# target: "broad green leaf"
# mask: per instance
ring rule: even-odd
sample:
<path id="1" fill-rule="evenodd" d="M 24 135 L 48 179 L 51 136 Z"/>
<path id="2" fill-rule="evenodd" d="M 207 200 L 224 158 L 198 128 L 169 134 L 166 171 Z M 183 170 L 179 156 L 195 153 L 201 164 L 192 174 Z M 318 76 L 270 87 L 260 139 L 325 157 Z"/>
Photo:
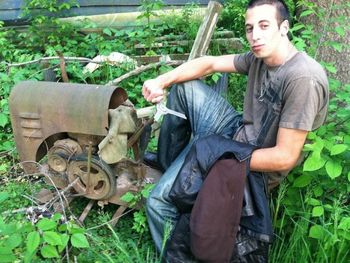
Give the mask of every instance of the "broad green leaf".
<path id="1" fill-rule="evenodd" d="M 62 220 L 62 215 L 60 213 L 56 213 L 51 217 L 51 221 L 52 220 L 56 222 L 60 220 L 61 218 Z"/>
<path id="2" fill-rule="evenodd" d="M 309 237 L 317 239 L 322 239 L 324 234 L 324 231 L 322 226 L 318 225 L 314 225 L 310 227 L 309 233 Z"/>
<path id="3" fill-rule="evenodd" d="M 55 247 L 50 245 L 46 245 L 41 248 L 41 255 L 45 258 L 58 258 L 59 256 L 59 255 Z"/>
<path id="4" fill-rule="evenodd" d="M 321 157 L 319 153 L 315 152 L 313 152 L 306 160 L 304 163 L 303 170 L 304 171 L 315 171 L 320 169 L 325 165 L 326 161 L 326 160 Z"/>
<path id="5" fill-rule="evenodd" d="M 310 183 L 312 179 L 311 175 L 307 174 L 304 174 L 302 175 L 297 178 L 296 179 L 293 184 L 294 187 L 304 187 L 310 184 Z"/>
<path id="6" fill-rule="evenodd" d="M 53 231 L 47 231 L 43 233 L 43 239 L 49 244 L 54 246 L 61 245 L 62 245 L 62 243 L 61 236 L 57 233 Z"/>
<path id="7" fill-rule="evenodd" d="M 64 250 L 67 245 L 69 240 L 69 236 L 66 234 L 61 234 L 61 239 L 62 245 L 58 246 L 58 251 L 61 252 Z"/>
<path id="8" fill-rule="evenodd" d="M 29 232 L 27 239 L 26 245 L 28 253 L 31 254 L 35 252 L 35 251 L 38 247 L 40 243 L 40 236 L 38 232 L 34 231 L 30 233 Z"/>
<path id="9" fill-rule="evenodd" d="M 312 212 L 312 216 L 314 217 L 318 217 L 323 215 L 324 213 L 324 208 L 321 206 L 317 206 L 313 208 Z"/>
<path id="10" fill-rule="evenodd" d="M 71 237 L 71 243 L 73 247 L 81 248 L 85 248 L 89 247 L 89 243 L 84 234 L 78 233 L 77 234 L 73 234 Z"/>
<path id="11" fill-rule="evenodd" d="M 329 177 L 333 179 L 341 175 L 342 171 L 342 167 L 339 161 L 335 161 L 331 160 L 326 163 L 326 170 Z"/>
<path id="12" fill-rule="evenodd" d="M 312 140 L 314 140 L 317 136 L 315 132 L 309 132 L 307 136 L 307 139 Z"/>
<path id="13" fill-rule="evenodd" d="M 318 206 L 322 203 L 318 200 L 313 198 L 307 198 L 306 200 L 306 204 L 313 206 Z"/>
<path id="14" fill-rule="evenodd" d="M 328 204 L 327 204 L 323 206 L 325 210 L 332 211 L 334 210 L 334 207 L 332 205 Z"/>
<path id="15" fill-rule="evenodd" d="M 41 219 L 37 224 L 37 227 L 41 230 L 45 231 L 47 230 L 51 230 L 55 228 L 56 226 L 56 222 L 54 222 L 54 221 L 47 218 L 45 218 Z"/>
<path id="16" fill-rule="evenodd" d="M 5 246 L 11 248 L 9 249 L 13 249 L 19 246 L 22 242 L 22 238 L 20 234 L 16 233 L 11 235 L 10 235 L 6 241 L 4 243 Z"/>
<path id="17" fill-rule="evenodd" d="M 122 196 L 121 199 L 123 201 L 128 203 L 134 200 L 135 199 L 135 195 L 130 192 L 128 192 Z"/>
<path id="18" fill-rule="evenodd" d="M 315 197 L 319 197 L 323 195 L 324 191 L 322 187 L 320 186 L 316 186 L 313 190 L 313 194 L 314 192 Z"/>
<path id="19" fill-rule="evenodd" d="M 0 192 L 0 203 L 1 203 L 9 198 L 9 194 L 6 192 Z"/>
<path id="20" fill-rule="evenodd" d="M 0 263 L 3 263 L 14 262 L 16 259 L 15 255 L 12 252 L 8 254 L 0 254 Z"/>
<path id="21" fill-rule="evenodd" d="M 344 217 L 346 218 L 342 218 L 340 224 L 338 225 L 338 229 L 341 229 L 346 231 L 350 231 L 350 217 Z"/>
<path id="22" fill-rule="evenodd" d="M 344 143 L 350 144 L 350 135 L 346 135 L 345 137 L 344 135 Z"/>
<path id="23" fill-rule="evenodd" d="M 0 231 L 2 235 L 10 235 L 18 232 L 18 228 L 16 223 L 8 223 L 10 224 L 6 224 L 0 225 Z"/>
<path id="24" fill-rule="evenodd" d="M 350 173 L 349 171 L 347 178 L 348 176 L 348 180 L 350 183 Z"/>
<path id="25" fill-rule="evenodd" d="M 343 237 L 345 239 L 350 241 L 350 231 L 339 230 L 339 232 L 338 230 L 339 236 Z"/>
<path id="26" fill-rule="evenodd" d="M 334 145 L 331 149 L 331 156 L 337 155 L 343 153 L 348 147 L 347 145 L 343 144 L 336 144 L 338 145 Z"/>
<path id="27" fill-rule="evenodd" d="M 327 133 L 327 129 L 326 126 L 321 126 L 321 127 L 317 129 L 317 134 L 318 136 L 322 136 L 325 135 L 326 131 Z"/>

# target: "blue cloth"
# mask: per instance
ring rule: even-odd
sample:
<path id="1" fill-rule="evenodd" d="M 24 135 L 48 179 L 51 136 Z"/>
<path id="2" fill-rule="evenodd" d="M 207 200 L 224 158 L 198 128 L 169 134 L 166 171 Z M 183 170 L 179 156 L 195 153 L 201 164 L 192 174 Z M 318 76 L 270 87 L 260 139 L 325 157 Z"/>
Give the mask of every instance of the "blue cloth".
<path id="1" fill-rule="evenodd" d="M 187 117 L 187 120 L 171 115 L 164 116 L 159 139 L 158 150 L 158 158 L 165 172 L 147 200 L 146 207 L 146 211 L 150 230 L 157 249 L 161 251 L 163 242 L 164 230 L 167 221 L 173 226 L 180 215 L 169 197 L 169 192 L 191 146 L 193 142 L 200 138 L 213 134 L 217 134 L 231 139 L 241 125 L 242 115 L 235 110 L 221 95 L 200 81 L 194 80 L 171 87 L 167 103 L 167 107 L 173 110 L 184 113 Z"/>

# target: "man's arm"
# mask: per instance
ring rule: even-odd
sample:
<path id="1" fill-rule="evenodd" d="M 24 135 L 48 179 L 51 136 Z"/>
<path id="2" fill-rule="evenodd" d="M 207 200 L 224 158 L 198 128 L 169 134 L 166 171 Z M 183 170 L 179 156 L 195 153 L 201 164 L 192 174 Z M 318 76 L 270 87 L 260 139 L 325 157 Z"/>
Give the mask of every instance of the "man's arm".
<path id="1" fill-rule="evenodd" d="M 302 149 L 305 142 L 308 131 L 303 130 L 283 128 L 279 128 L 278 130 L 276 146 L 269 148 L 264 148 L 256 150 L 253 152 L 250 165 L 250 169 L 253 171 L 271 172 L 282 171 L 287 171 L 293 168 L 297 162 L 299 158 Z"/>
<path id="2" fill-rule="evenodd" d="M 142 90 L 144 98 L 148 101 L 153 102 L 159 102 L 163 98 L 164 90 L 165 89 L 173 84 L 179 83 L 195 79 L 197 79 L 214 72 L 236 72 L 233 61 L 234 59 L 234 55 L 224 55 L 222 56 L 206 56 L 191 60 L 168 72 L 157 77 L 157 78 L 148 80 L 144 82 Z"/>

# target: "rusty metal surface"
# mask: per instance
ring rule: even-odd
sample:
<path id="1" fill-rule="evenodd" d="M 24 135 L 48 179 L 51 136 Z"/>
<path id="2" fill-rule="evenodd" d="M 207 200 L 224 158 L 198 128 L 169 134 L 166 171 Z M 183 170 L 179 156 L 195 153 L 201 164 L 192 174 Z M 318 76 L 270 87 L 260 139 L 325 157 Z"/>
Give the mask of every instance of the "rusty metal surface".
<path id="1" fill-rule="evenodd" d="M 56 135 L 69 132 L 73 133 L 106 136 L 108 125 L 108 109 L 117 107 L 127 99 L 126 93 L 123 89 L 109 86 L 63 83 L 24 81 L 16 85 L 13 89 L 10 96 L 9 102 L 12 126 L 17 148 L 21 161 L 38 161 L 43 157 L 54 142 L 56 138 L 51 140 L 49 138 Z M 44 141 L 48 145 L 43 145 Z"/>

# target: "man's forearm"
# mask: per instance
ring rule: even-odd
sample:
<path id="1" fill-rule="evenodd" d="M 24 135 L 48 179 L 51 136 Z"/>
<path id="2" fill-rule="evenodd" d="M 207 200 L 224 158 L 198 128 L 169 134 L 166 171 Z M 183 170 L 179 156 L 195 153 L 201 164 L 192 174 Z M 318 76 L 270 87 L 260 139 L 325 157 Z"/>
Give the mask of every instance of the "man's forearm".
<path id="1" fill-rule="evenodd" d="M 252 171 L 267 172 L 287 171 L 293 168 L 298 158 L 296 158 L 285 152 L 279 150 L 274 147 L 270 148 L 265 148 L 256 150 L 253 152 L 250 164 L 250 168 Z"/>
<path id="2" fill-rule="evenodd" d="M 276 146 L 269 148 L 264 148 L 258 149 L 253 152 L 250 165 L 250 169 L 253 171 L 271 172 L 282 171 L 287 171 L 292 169 L 296 164 L 299 158 L 308 132 L 304 130 L 291 129 L 285 128 L 279 128 L 277 138 Z"/>
<path id="3" fill-rule="evenodd" d="M 198 58 L 187 62 L 172 70 L 157 77 L 157 78 L 162 84 L 163 88 L 167 88 L 173 84 L 179 83 L 191 80 L 200 78 L 213 72 L 212 65 L 214 58 L 209 56 Z"/>

